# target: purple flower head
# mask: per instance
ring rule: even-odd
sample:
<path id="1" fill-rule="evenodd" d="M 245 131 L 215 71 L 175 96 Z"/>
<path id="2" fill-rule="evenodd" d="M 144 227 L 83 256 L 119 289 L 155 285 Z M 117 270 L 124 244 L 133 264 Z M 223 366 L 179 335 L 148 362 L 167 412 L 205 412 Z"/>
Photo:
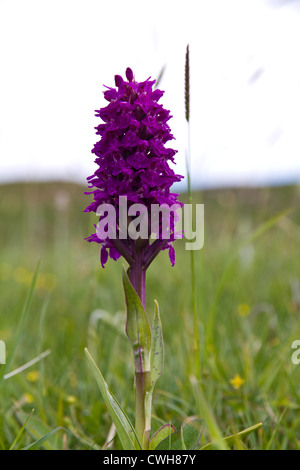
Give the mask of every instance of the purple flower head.
<path id="1" fill-rule="evenodd" d="M 99 230 L 86 239 L 101 244 L 101 263 L 103 268 L 109 257 L 115 260 L 122 256 L 131 264 L 135 259 L 135 254 L 138 250 L 144 267 L 148 266 L 161 249 L 168 249 L 172 266 L 176 260 L 172 241 L 180 236 L 175 233 L 176 214 L 171 212 L 168 237 L 162 236 L 161 223 L 157 226 L 156 240 L 150 243 L 150 228 L 146 237 L 136 239 L 121 237 L 120 218 L 121 214 L 120 197 L 126 197 L 128 209 L 135 204 L 141 204 L 148 209 L 148 222 L 150 227 L 150 210 L 153 205 L 163 205 L 170 207 L 175 204 L 182 205 L 177 199 L 178 194 L 172 193 L 170 189 L 173 184 L 180 181 L 183 176 L 175 174 L 168 162 L 174 162 L 175 150 L 166 146 L 167 142 L 174 138 L 167 123 L 172 116 L 158 101 L 162 97 L 164 92 L 158 89 L 152 89 L 155 82 L 148 79 L 142 82 L 135 81 L 132 69 L 126 68 L 126 81 L 119 75 L 114 76 L 116 88 L 106 87 L 104 97 L 108 102 L 107 106 L 98 110 L 95 115 L 103 121 L 96 128 L 96 134 L 101 137 L 92 150 L 96 157 L 95 162 L 98 166 L 93 175 L 87 178 L 91 191 L 85 194 L 93 194 L 93 202 L 84 210 L 88 212 L 93 211 L 99 215 L 99 222 L 106 222 L 107 236 L 102 236 Z M 107 214 L 98 214 L 97 209 L 105 203 L 114 207 L 117 217 L 110 222 L 106 218 Z M 128 225 L 132 219 L 128 216 Z"/>

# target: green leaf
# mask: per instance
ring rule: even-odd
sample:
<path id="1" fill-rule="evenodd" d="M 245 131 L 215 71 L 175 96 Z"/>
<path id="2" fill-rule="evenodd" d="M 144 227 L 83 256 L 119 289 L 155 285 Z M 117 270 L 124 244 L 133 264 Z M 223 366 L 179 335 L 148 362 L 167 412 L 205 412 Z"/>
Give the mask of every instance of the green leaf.
<path id="1" fill-rule="evenodd" d="M 29 312 L 38 275 L 40 263 L 40 261 L 38 261 L 35 271 L 33 275 L 32 280 L 29 291 L 20 319 L 18 327 L 17 327 L 15 339 L 11 349 L 11 351 L 6 364 L 0 374 L 0 380 L 2 380 L 7 370 L 9 369 L 14 357 L 21 335 L 25 321 Z"/>
<path id="2" fill-rule="evenodd" d="M 203 421 L 194 416 L 186 418 L 181 428 L 182 440 L 185 446 L 185 450 L 193 450 L 197 448 L 201 437 L 203 432 Z"/>
<path id="3" fill-rule="evenodd" d="M 170 424 L 165 424 L 167 425 L 162 426 L 153 436 L 150 441 L 149 448 L 149 450 L 154 450 L 161 442 L 169 437 L 172 433 L 176 432 L 175 428 Z"/>
<path id="4" fill-rule="evenodd" d="M 271 446 L 275 438 L 279 431 L 281 422 L 287 411 L 287 408 L 284 408 L 277 421 L 276 425 L 268 442 L 266 445 L 265 449 L 268 450 L 272 449 L 271 448 Z"/>
<path id="5" fill-rule="evenodd" d="M 130 342 L 131 342 L 133 349 L 135 365 L 135 371 L 143 373 L 150 370 L 151 331 L 149 322 L 141 301 L 131 283 L 123 265 L 123 284 L 125 293 L 127 309 L 127 315 L 126 332 Z"/>
<path id="6" fill-rule="evenodd" d="M 150 360 L 151 368 L 151 373 L 150 377 L 151 383 L 152 388 L 161 375 L 163 370 L 164 354 L 164 349 L 162 329 L 161 321 L 159 311 L 159 307 L 157 301 L 153 301 L 155 302 L 155 309 L 152 330 L 152 340 Z"/>
<path id="7" fill-rule="evenodd" d="M 34 409 L 33 408 L 31 412 L 28 416 L 22 426 L 14 441 L 13 442 L 10 447 L 10 450 L 13 450 L 23 433 L 28 422 L 32 415 L 34 411 Z"/>
<path id="8" fill-rule="evenodd" d="M 292 210 L 292 208 L 287 208 L 264 222 L 261 224 L 248 235 L 242 244 L 243 245 L 245 245 L 251 243 L 261 236 L 262 235 L 268 230 L 277 224 L 281 219 L 289 214 Z"/>
<path id="9" fill-rule="evenodd" d="M 88 326 L 88 334 L 92 339 L 96 336 L 96 332 L 97 322 L 100 321 L 114 329 L 117 333 L 126 338 L 125 331 L 125 325 L 122 324 L 123 320 L 124 312 L 118 312 L 113 315 L 106 311 L 101 309 L 96 309 L 91 313 Z"/>
<path id="10" fill-rule="evenodd" d="M 49 432 L 41 438 L 27 446 L 22 449 L 23 450 L 36 450 L 42 446 L 52 435 L 59 431 L 63 429 L 62 427 L 57 427 Z"/>
<path id="11" fill-rule="evenodd" d="M 91 354 L 95 357 L 97 356 L 97 351 L 101 341 L 99 335 L 100 331 L 104 332 L 104 339 L 107 334 L 111 337 L 106 346 L 106 351 L 107 357 L 110 357 L 111 353 L 114 349 L 116 336 L 117 338 L 124 338 L 126 342 L 128 339 L 125 330 L 125 320 L 126 316 L 124 311 L 120 311 L 113 314 L 101 309 L 96 309 L 91 313 L 88 324 L 87 337 L 87 346 Z M 109 360 L 106 364 L 106 370 L 109 366 Z M 105 369 L 102 370 L 105 376 Z"/>
<path id="12" fill-rule="evenodd" d="M 216 293 L 215 297 L 213 302 L 208 316 L 209 320 L 206 326 L 206 336 L 208 344 L 213 343 L 213 338 L 214 328 L 216 321 L 217 308 L 220 297 L 225 287 L 227 282 L 232 279 L 232 270 L 240 252 L 240 249 L 244 247 L 253 242 L 278 223 L 281 219 L 289 214 L 292 210 L 292 208 L 287 208 L 264 222 L 255 229 L 241 242 L 236 244 L 236 247 L 228 261 L 227 265 L 225 268 L 217 286 Z"/>
<path id="13" fill-rule="evenodd" d="M 228 450 L 215 416 L 213 411 L 208 403 L 200 385 L 198 381 L 192 379 L 192 383 L 198 399 L 199 415 L 202 416 L 206 426 L 208 434 L 211 440 L 215 442 L 215 444 L 218 448 L 218 450 Z"/>
<path id="14" fill-rule="evenodd" d="M 169 434 L 166 438 L 159 443 L 155 449 L 156 450 L 162 451 L 167 450 L 183 450 L 184 448 L 182 441 L 181 434 L 181 430 L 179 430 Z"/>
<path id="15" fill-rule="evenodd" d="M 244 438 L 261 427 L 263 423 L 258 423 L 254 425 L 253 425 L 248 428 L 244 429 L 244 430 L 229 436 L 223 439 L 224 442 L 226 442 L 227 446 L 234 444 L 238 440 Z M 200 450 L 211 450 L 215 448 L 215 444 L 216 443 L 212 442 L 207 444 L 200 448 Z"/>
<path id="16" fill-rule="evenodd" d="M 145 397 L 145 415 L 148 429 L 151 429 L 151 421 L 152 399 L 153 392 L 155 384 L 159 377 L 161 376 L 163 368 L 164 353 L 163 340 L 161 321 L 160 319 L 158 303 L 155 300 L 155 309 L 153 322 L 151 339 L 150 366 L 150 373 L 149 382 L 147 386 Z"/>
<path id="17" fill-rule="evenodd" d="M 188 417 L 184 422 L 179 430 L 175 432 L 171 433 L 163 440 L 157 445 L 156 450 L 191 450 L 195 449 L 198 445 L 203 431 L 202 421 L 195 417 Z"/>
<path id="18" fill-rule="evenodd" d="M 22 429 L 25 428 L 35 441 L 27 447 L 29 447 L 38 443 L 36 442 L 40 442 L 39 447 L 44 445 L 45 449 L 49 450 L 53 450 L 57 449 L 57 441 L 56 437 L 50 427 L 38 417 L 33 415 L 32 412 L 29 417 L 27 413 L 20 409 L 16 413 L 16 418 L 18 422 L 22 425 Z M 43 440 L 41 443 L 41 438 Z M 56 431 L 58 430 L 56 427 Z"/>
<path id="19" fill-rule="evenodd" d="M 138 441 L 134 428 L 131 423 L 121 406 L 111 392 L 100 371 L 92 357 L 86 347 L 85 352 L 93 373 L 98 385 L 103 398 L 106 404 L 112 420 L 114 424 L 124 450 L 134 450 L 141 449 L 141 445 Z"/>

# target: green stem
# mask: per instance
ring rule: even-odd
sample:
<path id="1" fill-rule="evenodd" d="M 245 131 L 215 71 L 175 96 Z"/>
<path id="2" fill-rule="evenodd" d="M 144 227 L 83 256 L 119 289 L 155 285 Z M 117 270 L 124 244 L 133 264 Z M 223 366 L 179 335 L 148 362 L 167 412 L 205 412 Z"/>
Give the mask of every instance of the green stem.
<path id="1" fill-rule="evenodd" d="M 142 250 L 137 249 L 135 253 L 133 261 L 130 265 L 129 271 L 130 279 L 131 283 L 135 290 L 141 300 L 142 304 L 145 310 L 145 297 L 146 275 L 146 269 L 144 269 L 143 264 Z"/>
<path id="2" fill-rule="evenodd" d="M 198 319 L 197 307 L 196 292 L 196 279 L 195 272 L 194 251 L 190 249 L 191 276 L 192 294 L 192 303 L 193 319 L 194 345 L 193 345 L 195 364 L 195 371 L 197 379 L 200 380 L 201 367 L 200 366 L 199 340 Z M 190 152 L 190 123 L 188 121 L 188 144 L 187 167 L 188 193 L 188 200 L 189 204 L 192 204 L 191 177 L 190 176 L 190 163 L 191 159 Z"/>
<path id="3" fill-rule="evenodd" d="M 136 409 L 135 426 L 137 435 L 144 450 L 148 449 L 151 429 L 151 408 L 152 400 L 145 399 L 150 385 L 150 370 L 145 370 L 145 366 L 142 355 L 142 351 L 139 348 L 138 355 L 134 348 L 135 368 L 136 403 Z M 129 272 L 131 283 L 135 290 L 141 300 L 142 304 L 145 310 L 145 295 L 146 271 L 143 267 L 142 250 L 137 248 L 135 252 L 134 261 L 130 266 Z"/>
<path id="4" fill-rule="evenodd" d="M 136 384 L 136 432 L 139 439 L 142 445 L 143 450 L 148 450 L 149 446 L 150 435 L 151 429 L 151 412 L 152 400 L 149 400 L 147 390 L 149 390 L 150 371 L 144 372 L 135 372 Z"/>
<path id="5" fill-rule="evenodd" d="M 196 376 L 199 381 L 200 379 L 201 367 L 199 349 L 200 351 L 199 340 L 198 320 L 197 313 L 196 290 L 195 268 L 194 255 L 194 251 L 191 249 L 190 254 L 191 269 L 192 285 L 192 302 L 193 318 L 194 342 L 193 349 L 194 353 L 195 371 Z M 192 204 L 192 194 L 191 189 L 190 168 L 191 161 L 190 148 L 190 71 L 189 48 L 188 44 L 186 49 L 185 64 L 185 115 L 187 123 L 188 142 L 188 147 L 186 160 L 187 168 L 188 190 L 188 198 L 189 204 Z"/>

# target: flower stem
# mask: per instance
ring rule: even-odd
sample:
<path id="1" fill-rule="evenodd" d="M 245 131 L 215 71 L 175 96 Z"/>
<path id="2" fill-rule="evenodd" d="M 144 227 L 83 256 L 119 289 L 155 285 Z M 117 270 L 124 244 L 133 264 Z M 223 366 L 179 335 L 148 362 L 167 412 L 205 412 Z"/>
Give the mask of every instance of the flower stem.
<path id="1" fill-rule="evenodd" d="M 200 358 L 199 336 L 198 323 L 198 318 L 196 294 L 195 264 L 194 255 L 194 251 L 191 249 L 190 254 L 191 271 L 192 297 L 193 323 L 194 339 L 193 337 L 194 343 L 193 348 L 195 357 L 194 355 L 195 372 L 197 379 L 200 380 L 201 369 Z M 188 202 L 192 205 L 191 176 L 191 170 L 190 166 L 191 162 L 190 139 L 190 74 L 189 45 L 187 45 L 185 61 L 185 107 L 187 126 L 187 144 L 188 146 L 186 162 L 187 166 L 188 192 Z"/>
<path id="2" fill-rule="evenodd" d="M 149 411 L 151 416 L 151 401 L 149 404 L 149 400 L 146 400 L 147 392 L 149 385 L 150 375 L 150 371 L 137 372 L 137 370 L 135 374 L 136 386 L 136 432 L 139 439 L 142 445 L 143 450 L 148 450 L 149 446 L 150 435 L 151 429 L 151 423 L 149 423 Z M 146 405 L 150 406 L 150 410 L 146 410 Z"/>
<path id="3" fill-rule="evenodd" d="M 144 366 L 142 356 L 142 351 L 139 351 L 139 358 L 135 358 L 135 375 L 136 397 L 136 432 L 143 449 L 148 449 L 149 445 L 150 431 L 149 414 L 151 418 L 151 400 L 150 403 L 150 410 L 145 408 L 149 408 L 149 400 L 146 400 L 146 393 L 149 388 L 150 374 L 150 370 L 144 370 Z M 130 281 L 141 301 L 144 309 L 145 309 L 145 302 L 146 298 L 145 294 L 146 274 L 146 269 L 143 268 L 143 256 L 142 258 L 143 251 L 140 246 L 136 242 L 136 248 L 134 255 L 134 261 L 130 266 L 129 271 Z"/>
<path id="4" fill-rule="evenodd" d="M 145 310 L 146 291 L 145 293 L 146 279 L 146 271 L 143 267 L 143 263 L 142 250 L 137 250 L 134 254 L 134 259 L 130 266 L 129 271 L 130 279 L 131 283 L 138 295 L 141 300 L 143 306 Z"/>

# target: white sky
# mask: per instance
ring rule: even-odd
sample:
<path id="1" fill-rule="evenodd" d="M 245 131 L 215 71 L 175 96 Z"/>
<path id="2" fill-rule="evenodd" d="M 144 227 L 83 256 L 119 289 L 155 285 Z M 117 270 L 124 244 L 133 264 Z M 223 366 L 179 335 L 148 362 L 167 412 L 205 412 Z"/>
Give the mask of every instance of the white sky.
<path id="1" fill-rule="evenodd" d="M 298 1 L 262 0 L 164 0 L 157 1 L 117 0 L 113 2 L 98 0 L 0 0 L 0 182 L 33 179 L 72 179 L 83 182 L 95 170 L 92 148 L 97 139 L 94 128 L 100 121 L 94 117 L 94 110 L 104 106 L 103 85 L 114 86 L 114 74 L 124 75 L 127 65 L 133 69 L 136 79 L 156 78 L 164 64 L 166 69 L 159 87 L 166 91 L 161 101 L 174 117 L 169 122 L 176 141 L 171 142 L 178 151 L 176 171 L 185 175 L 185 156 L 187 145 L 187 130 L 184 111 L 184 67 L 186 44 L 190 43 L 191 99 L 191 136 L 192 180 L 204 186 L 300 181 L 300 64 L 299 55 L 300 33 L 300 10 Z"/>

